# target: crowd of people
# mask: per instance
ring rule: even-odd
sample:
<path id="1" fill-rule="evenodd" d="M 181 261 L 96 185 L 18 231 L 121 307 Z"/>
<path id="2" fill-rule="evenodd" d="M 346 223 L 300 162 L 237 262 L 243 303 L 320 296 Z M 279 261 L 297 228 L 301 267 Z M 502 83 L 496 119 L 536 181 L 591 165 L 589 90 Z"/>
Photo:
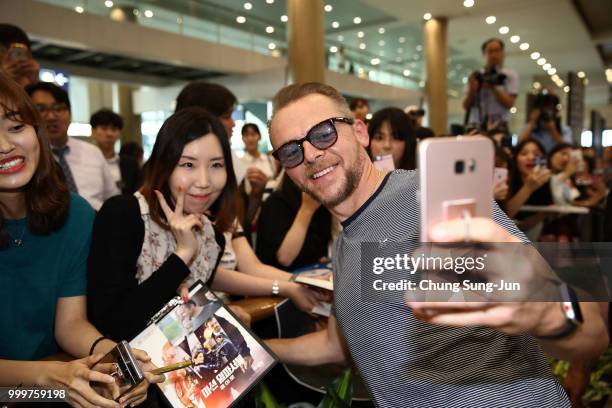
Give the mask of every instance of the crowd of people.
<path id="1" fill-rule="evenodd" d="M 104 384 L 114 381 L 96 366 L 101 357 L 119 341 L 131 339 L 145 328 L 149 318 L 177 294 L 185 298 L 188 287 L 198 279 L 225 295 L 228 302 L 240 296 L 279 296 L 288 298 L 306 314 L 330 295 L 293 281 L 290 270 L 331 261 L 334 269 L 334 309 L 324 329 L 295 339 L 271 339 L 266 342 L 283 362 L 306 365 L 354 361 L 376 406 L 501 406 L 511 400 L 515 406 L 569 407 L 569 398 L 551 374 L 543 353 L 573 361 L 593 361 L 608 347 L 608 305 L 581 303 L 584 322 L 568 336 L 561 329 L 565 321 L 556 303 L 520 302 L 511 304 L 467 305 L 461 310 L 448 310 L 448 306 L 406 302 L 402 294 L 384 304 L 363 301 L 360 285 L 360 243 L 390 239 L 418 243 L 417 144 L 435 133 L 422 125 L 424 109 L 385 107 L 369 115 L 369 101 L 359 97 L 350 104 L 331 86 L 315 83 L 289 85 L 276 93 L 270 131 L 273 153 L 261 151 L 261 129 L 248 122 L 241 129 L 245 150 L 242 158 L 230 147 L 236 96 L 222 85 L 198 81 L 186 85 L 177 97 L 176 110 L 160 128 L 151 155 L 144 164 L 142 148 L 134 143 L 115 148 L 123 127 L 122 116 L 106 108 L 91 115 L 92 143 L 68 136 L 72 107 L 67 92 L 55 84 L 36 81 L 37 62 L 30 56 L 24 61 L 9 60 L 7 51 L 15 44 L 30 45 L 27 35 L 15 27 L 5 25 L 0 28 L 0 182 L 0 306 L 5 317 L 0 323 L 5 339 L 0 345 L 0 386 L 32 385 L 68 388 L 73 406 L 118 406 Z M 503 67 L 503 41 L 491 38 L 481 46 L 487 66 L 469 78 L 464 101 L 469 134 L 487 137 L 495 147 L 494 219 L 473 219 L 475 242 L 612 240 L 611 188 L 612 146 L 597 158 L 594 149 L 575 146 L 559 119 L 554 94 L 540 96 L 515 147 L 509 142 L 508 113 L 518 93 L 517 75 Z M 148 381 L 120 400 L 121 405 L 145 402 L 148 384 L 161 382 L 145 352 L 136 351 Z M 601 222 L 586 232 L 577 216 L 522 208 L 528 206 L 587 207 Z M 461 241 L 462 226 L 447 221 L 432 235 L 438 243 Z M 40 360 L 62 351 L 77 359 L 66 362 Z M 229 303 L 234 313 L 248 325 L 252 319 L 244 309 Z M 149 403 L 161 403 L 150 393 Z"/>

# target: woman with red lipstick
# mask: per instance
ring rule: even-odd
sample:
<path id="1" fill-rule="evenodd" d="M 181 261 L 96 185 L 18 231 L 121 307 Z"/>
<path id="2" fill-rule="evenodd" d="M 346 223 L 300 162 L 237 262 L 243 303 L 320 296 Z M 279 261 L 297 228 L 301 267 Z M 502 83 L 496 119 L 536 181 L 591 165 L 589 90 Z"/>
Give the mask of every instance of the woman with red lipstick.
<path id="1" fill-rule="evenodd" d="M 59 178 L 48 140 L 39 134 L 40 120 L 37 110 L 23 90 L 14 82 L 0 72 L 0 309 L 2 313 L 0 328 L 3 338 L 0 344 L 0 387 L 14 387 L 18 385 L 68 389 L 67 399 L 73 406 L 86 406 L 119 407 L 119 403 L 103 397 L 96 391 L 97 387 L 115 381 L 111 376 L 98 372 L 95 365 L 105 354 L 87 355 L 95 353 L 107 353 L 116 343 L 105 338 L 87 321 L 85 293 L 86 287 L 86 264 L 94 215 L 93 208 L 82 198 L 69 192 Z M 34 361 L 58 353 L 60 349 L 80 359 L 69 362 L 49 361 Z M 140 404 L 146 396 L 145 386 L 121 402 Z M 163 377 L 145 373 L 149 381 L 162 381 Z M 145 352 L 136 354 L 143 363 L 149 360 Z"/>
<path id="2" fill-rule="evenodd" d="M 132 196 L 120 196 L 112 198 L 105 203 L 96 217 L 89 260 L 89 314 L 93 322 L 112 338 L 130 339 L 144 329 L 149 318 L 184 287 L 198 279 L 206 283 L 214 290 L 220 290 L 233 294 L 258 296 L 274 294 L 289 297 L 304 309 L 309 310 L 317 303 L 316 293 L 288 280 L 291 275 L 263 264 L 256 258 L 237 225 L 237 183 L 234 175 L 229 141 L 219 120 L 201 108 L 191 107 L 178 111 L 167 120 L 160 130 L 148 164 L 143 188 Z M 224 249 L 229 248 L 229 244 L 234 244 L 236 264 L 239 272 L 218 266 Z M 228 231 L 231 238 L 227 243 L 222 235 Z M 215 219 L 212 224 L 207 214 Z"/>
<path id="3" fill-rule="evenodd" d="M 526 139 L 517 145 L 513 159 L 512 173 L 510 180 L 510 197 L 505 204 L 505 210 L 509 217 L 519 219 L 518 225 L 520 229 L 529 234 L 533 241 L 537 241 L 542 227 L 542 223 L 546 217 L 546 213 L 531 213 L 519 212 L 520 207 L 524 205 L 552 205 L 553 201 L 550 184 L 551 173 L 546 165 L 544 149 L 540 143 L 534 139 Z"/>

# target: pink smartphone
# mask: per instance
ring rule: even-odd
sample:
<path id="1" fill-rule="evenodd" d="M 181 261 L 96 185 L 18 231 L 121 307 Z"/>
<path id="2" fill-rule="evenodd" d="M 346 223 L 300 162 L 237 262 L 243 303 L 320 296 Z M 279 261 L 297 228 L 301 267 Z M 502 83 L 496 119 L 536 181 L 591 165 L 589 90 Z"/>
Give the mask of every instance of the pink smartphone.
<path id="1" fill-rule="evenodd" d="M 508 169 L 506 168 L 499 167 L 495 167 L 494 172 L 494 185 L 496 185 L 500 182 L 508 177 Z"/>
<path id="2" fill-rule="evenodd" d="M 441 221 L 462 217 L 466 210 L 473 217 L 481 217 L 492 218 L 493 186 L 494 146 L 490 139 L 480 136 L 460 137 L 443 137 L 429 138 L 421 142 L 418 147 L 418 161 L 420 185 L 421 242 L 431 242 L 428 232 L 431 226 Z"/>
<path id="3" fill-rule="evenodd" d="M 374 167 L 375 167 L 381 170 L 387 171 L 391 171 L 395 170 L 395 166 L 394 164 L 392 155 L 388 154 L 390 155 L 380 156 L 376 156 L 375 160 L 373 162 Z"/>

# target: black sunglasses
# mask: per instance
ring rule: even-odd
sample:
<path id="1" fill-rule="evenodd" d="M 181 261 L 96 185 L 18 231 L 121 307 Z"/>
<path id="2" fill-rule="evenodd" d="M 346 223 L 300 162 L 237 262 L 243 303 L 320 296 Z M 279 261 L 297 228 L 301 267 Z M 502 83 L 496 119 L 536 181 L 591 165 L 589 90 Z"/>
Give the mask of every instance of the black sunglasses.
<path id="1" fill-rule="evenodd" d="M 292 168 L 301 164 L 304 160 L 304 153 L 303 144 L 306 140 L 313 146 L 321 151 L 334 145 L 338 138 L 335 122 L 340 122 L 352 125 L 354 121 L 350 118 L 344 117 L 334 117 L 325 120 L 315 125 L 309 130 L 304 138 L 288 142 L 281 146 L 272 153 L 273 157 L 279 160 L 285 168 Z"/>

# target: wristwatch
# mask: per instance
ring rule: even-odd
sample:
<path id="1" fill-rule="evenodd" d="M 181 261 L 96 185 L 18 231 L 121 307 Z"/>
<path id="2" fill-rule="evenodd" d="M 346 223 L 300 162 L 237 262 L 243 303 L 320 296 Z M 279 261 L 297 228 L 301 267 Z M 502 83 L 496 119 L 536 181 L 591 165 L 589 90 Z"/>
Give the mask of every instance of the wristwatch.
<path id="1" fill-rule="evenodd" d="M 566 319 L 564 327 L 557 333 L 550 335 L 542 336 L 538 336 L 538 338 L 546 340 L 553 340 L 565 337 L 573 333 L 579 325 L 580 326 L 583 322 L 583 318 L 579 304 L 577 300 L 577 297 L 573 289 L 565 284 L 562 284 L 560 288 L 561 294 L 561 309 Z"/>
<path id="2" fill-rule="evenodd" d="M 277 296 L 279 295 L 280 291 L 279 282 L 278 280 L 274 280 L 272 284 L 272 295 Z"/>

